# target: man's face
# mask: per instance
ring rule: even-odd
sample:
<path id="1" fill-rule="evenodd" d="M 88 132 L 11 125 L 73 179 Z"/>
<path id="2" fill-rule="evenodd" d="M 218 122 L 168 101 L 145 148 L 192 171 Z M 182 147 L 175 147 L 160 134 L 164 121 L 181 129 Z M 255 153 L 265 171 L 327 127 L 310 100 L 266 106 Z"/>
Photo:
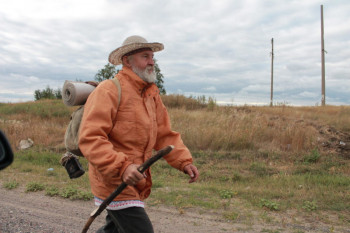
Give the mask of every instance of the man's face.
<path id="1" fill-rule="evenodd" d="M 143 51 L 132 55 L 131 59 L 129 61 L 132 69 L 140 78 L 149 83 L 155 82 L 156 78 L 156 75 L 154 69 L 153 51 Z"/>
<path id="2" fill-rule="evenodd" d="M 154 67 L 154 63 L 153 56 L 154 56 L 153 51 L 144 51 L 134 54 L 130 62 L 132 66 L 140 70 L 144 70 L 147 69 L 148 73 L 150 73 L 153 71 Z"/>

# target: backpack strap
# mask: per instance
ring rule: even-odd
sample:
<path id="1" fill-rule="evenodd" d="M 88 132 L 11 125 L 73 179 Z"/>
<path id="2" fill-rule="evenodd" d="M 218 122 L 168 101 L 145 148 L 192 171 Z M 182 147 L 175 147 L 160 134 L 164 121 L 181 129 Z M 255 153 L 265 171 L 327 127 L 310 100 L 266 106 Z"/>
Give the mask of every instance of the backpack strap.
<path id="1" fill-rule="evenodd" d="M 118 109 L 120 104 L 121 98 L 121 88 L 119 79 L 116 77 L 115 76 L 112 80 L 114 84 L 115 84 L 118 89 L 118 98 L 117 109 Z"/>

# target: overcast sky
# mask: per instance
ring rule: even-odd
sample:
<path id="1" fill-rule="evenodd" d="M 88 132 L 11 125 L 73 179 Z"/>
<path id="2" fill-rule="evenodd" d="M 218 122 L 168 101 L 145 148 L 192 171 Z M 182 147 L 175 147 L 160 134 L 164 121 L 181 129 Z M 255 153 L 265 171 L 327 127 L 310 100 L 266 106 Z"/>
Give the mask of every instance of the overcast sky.
<path id="1" fill-rule="evenodd" d="M 324 7 L 324 26 L 326 73 L 326 104 L 335 105 L 350 105 L 350 1 L 346 0 L 211 0 L 132 0 L 128 1 L 112 0 L 0 0 L 0 102 L 21 102 L 34 100 L 34 90 L 44 89 L 48 86 L 53 89 L 62 88 L 65 80 L 93 80 L 96 73 L 108 63 L 108 56 L 110 52 L 121 45 L 125 38 L 131 35 L 141 35 L 151 42 L 162 42 L 166 49 L 154 54 L 165 80 L 165 88 L 168 94 L 182 94 L 188 96 L 209 96 L 215 98 L 218 103 L 266 105 L 270 104 L 271 66 L 271 38 L 274 38 L 274 103 L 280 104 L 316 106 L 321 104 L 321 22 L 320 5 Z"/>

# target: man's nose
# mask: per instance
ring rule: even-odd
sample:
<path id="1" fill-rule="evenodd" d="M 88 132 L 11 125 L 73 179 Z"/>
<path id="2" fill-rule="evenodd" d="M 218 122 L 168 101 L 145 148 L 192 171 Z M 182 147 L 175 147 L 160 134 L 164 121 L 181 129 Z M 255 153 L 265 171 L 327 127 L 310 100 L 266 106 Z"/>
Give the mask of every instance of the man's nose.
<path id="1" fill-rule="evenodd" d="M 150 60 L 149 58 L 148 65 L 150 65 L 154 66 L 154 59 L 152 57 Z"/>

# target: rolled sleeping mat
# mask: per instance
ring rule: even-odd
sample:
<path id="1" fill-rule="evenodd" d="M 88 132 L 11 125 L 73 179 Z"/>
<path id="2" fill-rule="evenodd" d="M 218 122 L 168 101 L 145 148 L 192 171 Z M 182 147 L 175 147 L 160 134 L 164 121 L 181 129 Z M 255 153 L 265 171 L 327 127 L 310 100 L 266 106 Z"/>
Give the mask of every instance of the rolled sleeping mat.
<path id="1" fill-rule="evenodd" d="M 86 101 L 91 92 L 95 89 L 95 86 L 88 84 L 84 82 L 75 82 L 66 80 L 63 86 L 62 94 L 62 98 L 65 105 L 70 106 L 76 106 L 85 104 Z"/>

